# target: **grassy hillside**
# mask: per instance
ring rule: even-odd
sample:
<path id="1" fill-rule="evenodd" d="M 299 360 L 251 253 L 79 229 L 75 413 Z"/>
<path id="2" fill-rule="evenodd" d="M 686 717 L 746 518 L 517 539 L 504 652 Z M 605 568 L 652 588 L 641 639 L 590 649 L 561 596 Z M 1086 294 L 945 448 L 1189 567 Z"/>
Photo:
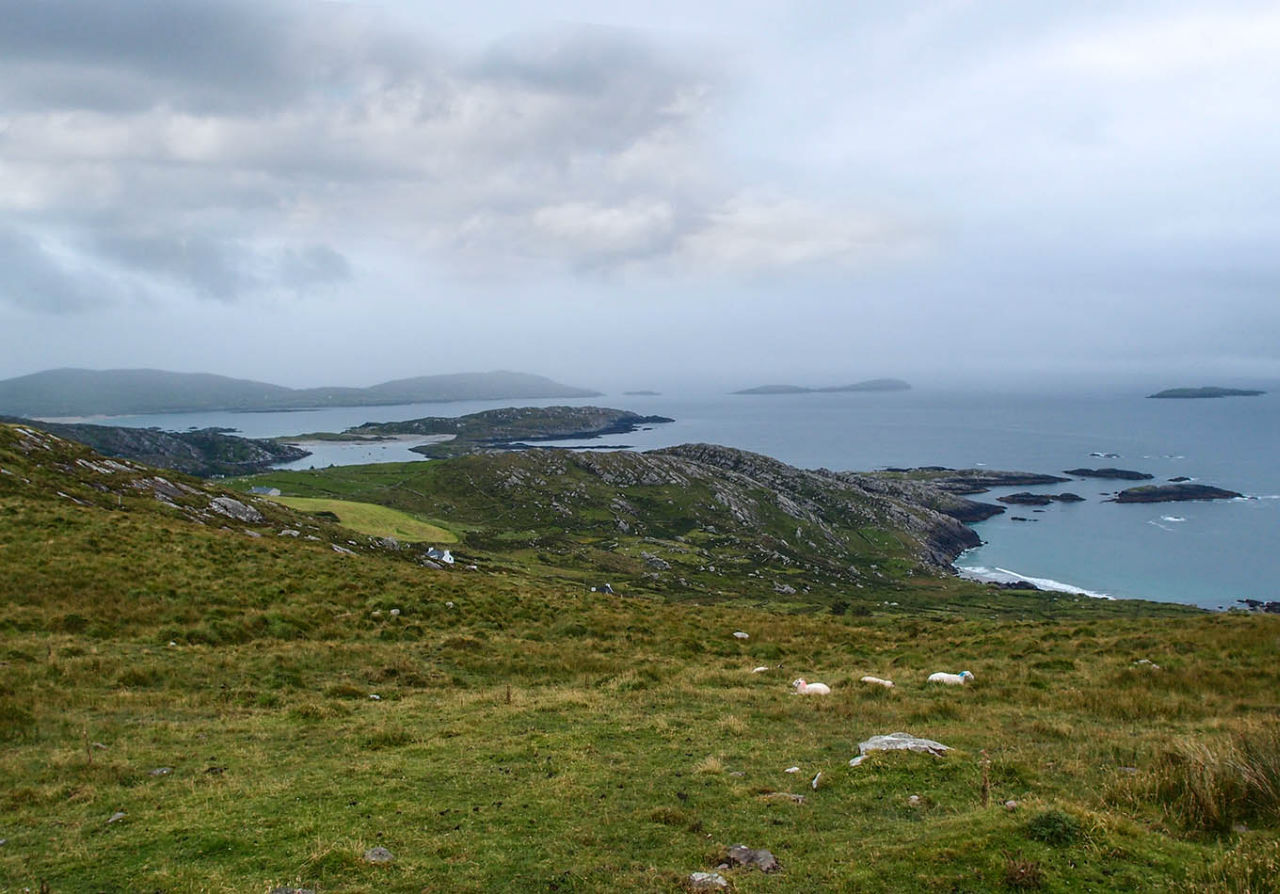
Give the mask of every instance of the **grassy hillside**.
<path id="1" fill-rule="evenodd" d="M 453 543 L 457 541 L 456 535 L 442 527 L 424 521 L 406 513 L 373 504 L 331 499 L 280 496 L 271 496 L 270 500 L 310 514 L 324 513 L 333 515 L 342 526 L 361 533 L 382 538 L 388 537 L 415 543 Z"/>
<path id="2" fill-rule="evenodd" d="M 606 597 L 513 552 L 472 572 L 431 570 L 283 507 L 256 502 L 262 523 L 235 522 L 207 508 L 227 496 L 194 479 L 166 476 L 178 495 L 161 501 L 153 474 L 105 465 L 80 448 L 0 426 L 0 664 L 0 890 L 105 891 L 265 891 L 284 885 L 323 891 L 681 891 L 691 871 L 712 871 L 733 843 L 771 849 L 783 871 L 722 870 L 735 891 L 1274 891 L 1280 859 L 1280 738 L 1276 726 L 1280 618 L 1183 612 L 1159 617 L 1138 603 L 1122 618 L 1100 603 L 1049 603 L 1039 620 L 1018 620 L 1019 608 L 1040 597 L 974 587 L 935 597 L 935 610 L 904 614 L 889 605 L 864 615 L 676 603 L 658 595 Z M 944 757 L 881 753 L 850 769 L 859 740 L 902 729 L 952 746 Z M 977 677 L 967 688 L 931 688 L 927 673 L 965 668 Z M 828 697 L 791 696 L 787 683 L 799 674 L 832 685 Z M 896 680 L 893 691 L 857 683 L 867 672 Z M 374 845 L 388 848 L 395 860 L 375 865 L 362 857 Z M 380 470 L 385 493 L 403 470 Z"/>

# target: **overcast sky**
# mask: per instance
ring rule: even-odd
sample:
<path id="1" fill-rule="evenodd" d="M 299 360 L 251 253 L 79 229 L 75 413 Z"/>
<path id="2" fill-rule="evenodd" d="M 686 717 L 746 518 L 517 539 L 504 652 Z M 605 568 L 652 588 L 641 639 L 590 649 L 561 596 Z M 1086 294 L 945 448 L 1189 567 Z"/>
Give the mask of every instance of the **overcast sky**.
<path id="1" fill-rule="evenodd" d="M 512 368 L 606 389 L 666 384 L 687 374 L 743 385 L 785 381 L 824 385 L 886 375 L 933 381 L 990 374 L 1166 378 L 1175 386 L 1280 375 L 1280 4 L 1211 2 L 931 3 L 630 2 L 420 2 L 0 0 L 0 378 L 61 366 L 205 371 L 295 385 L 362 384 L 421 374 Z"/>

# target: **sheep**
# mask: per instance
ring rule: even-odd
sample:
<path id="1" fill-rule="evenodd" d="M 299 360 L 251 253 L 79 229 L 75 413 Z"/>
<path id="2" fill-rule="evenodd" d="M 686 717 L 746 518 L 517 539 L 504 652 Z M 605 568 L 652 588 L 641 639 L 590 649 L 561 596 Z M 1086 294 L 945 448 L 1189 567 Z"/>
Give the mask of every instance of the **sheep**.
<path id="1" fill-rule="evenodd" d="M 966 670 L 956 674 L 940 672 L 929 675 L 927 682 L 934 683 L 942 683 L 948 685 L 963 685 L 974 678 L 971 672 Z"/>
<path id="2" fill-rule="evenodd" d="M 822 683 L 808 683 L 802 678 L 798 678 L 791 684 L 798 694 L 804 694 L 825 695 L 830 694 L 830 687 Z"/>
<path id="3" fill-rule="evenodd" d="M 894 688 L 895 684 L 889 680 L 868 675 L 861 678 L 860 682 L 879 685 L 888 688 Z"/>

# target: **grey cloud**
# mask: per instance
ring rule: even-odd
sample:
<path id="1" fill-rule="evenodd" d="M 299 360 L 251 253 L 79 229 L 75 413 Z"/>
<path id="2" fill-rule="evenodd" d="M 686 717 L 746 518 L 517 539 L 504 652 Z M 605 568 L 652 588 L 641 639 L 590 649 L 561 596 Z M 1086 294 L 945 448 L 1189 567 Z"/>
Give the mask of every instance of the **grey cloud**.
<path id="1" fill-rule="evenodd" d="M 891 231 L 844 209 L 787 199 L 777 222 L 710 164 L 702 130 L 720 75 L 709 65 L 621 30 L 584 27 L 520 34 L 472 58 L 452 58 L 374 9 L 334 3 L 144 2 L 117 8 L 55 0 L 15 6 L 11 25 L 0 38 L 0 96 L 21 99 L 0 124 L 0 150 L 28 227 L 79 233 L 86 268 L 104 265 L 152 296 L 176 284 L 193 295 L 221 301 L 241 300 L 258 291 L 340 282 L 354 276 L 343 245 L 373 242 L 465 270 L 509 277 L 529 265 L 547 272 L 698 268 L 721 269 L 747 257 L 749 268 L 852 261 L 867 255 L 866 232 L 883 242 Z M 5 169 L 0 167 L 0 214 L 5 209 Z"/>
<path id="2" fill-rule="evenodd" d="M 179 110 L 202 113 L 261 112 L 282 108 L 319 89 L 341 93 L 372 77 L 388 82 L 420 74 L 434 55 L 422 40 L 409 39 L 353 5 L 282 0 L 273 3 L 242 0 L 132 0 L 126 3 L 82 3 L 75 0 L 0 0 L 0 73 L 0 94 L 11 107 L 139 110 L 162 104 Z"/>
<path id="3" fill-rule="evenodd" d="M 326 245 L 313 244 L 305 247 L 286 250 L 279 257 L 278 264 L 281 281 L 291 287 L 298 288 L 326 285 L 346 281 L 352 278 L 351 265 L 345 257 Z"/>
<path id="4" fill-rule="evenodd" d="M 256 284 L 249 261 L 250 252 L 228 240 L 197 236 L 108 232 L 95 234 L 92 248 L 98 257 L 137 273 L 175 280 L 191 288 L 199 295 L 225 301 L 234 299 Z"/>
<path id="5" fill-rule="evenodd" d="M 98 306 L 115 296 L 99 290 L 104 284 L 86 276 L 56 252 L 30 235 L 11 228 L 0 227 L 0 270 L 4 271 L 3 283 L 0 287 L 0 303 L 7 303 L 22 309 L 53 313 L 79 312 Z"/>

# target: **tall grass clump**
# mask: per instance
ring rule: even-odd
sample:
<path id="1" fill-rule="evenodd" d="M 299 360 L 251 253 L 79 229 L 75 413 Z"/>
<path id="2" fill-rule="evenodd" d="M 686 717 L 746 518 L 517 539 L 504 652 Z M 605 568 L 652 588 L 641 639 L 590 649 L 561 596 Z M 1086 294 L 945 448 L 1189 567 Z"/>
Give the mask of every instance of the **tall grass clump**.
<path id="1" fill-rule="evenodd" d="M 1251 838 L 1245 839 L 1236 847 L 1226 852 L 1199 875 L 1188 883 L 1187 890 L 1202 894 L 1270 894 L 1280 889 L 1280 840 Z"/>
<path id="2" fill-rule="evenodd" d="M 1226 832 L 1239 822 L 1272 825 L 1280 821 L 1280 726 L 1268 725 L 1240 733 L 1225 743 L 1183 742 L 1158 757 L 1152 772 L 1152 793 L 1167 816 L 1189 831 Z"/>

